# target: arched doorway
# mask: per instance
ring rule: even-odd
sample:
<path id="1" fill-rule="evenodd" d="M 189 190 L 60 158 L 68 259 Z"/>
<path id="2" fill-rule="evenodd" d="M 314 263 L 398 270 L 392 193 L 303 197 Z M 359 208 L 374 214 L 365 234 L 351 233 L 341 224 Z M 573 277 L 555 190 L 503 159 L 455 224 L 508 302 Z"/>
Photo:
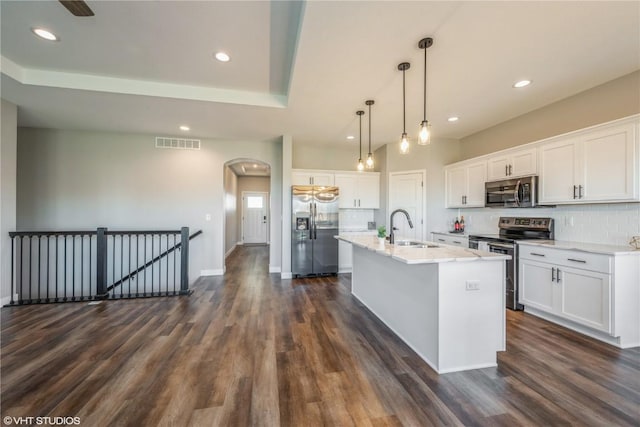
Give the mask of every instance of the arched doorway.
<path id="1" fill-rule="evenodd" d="M 271 166 L 267 163 L 256 159 L 246 158 L 239 158 L 224 163 L 224 246 L 225 260 L 238 246 L 247 245 L 261 245 L 266 246 L 270 245 L 271 213 Z"/>

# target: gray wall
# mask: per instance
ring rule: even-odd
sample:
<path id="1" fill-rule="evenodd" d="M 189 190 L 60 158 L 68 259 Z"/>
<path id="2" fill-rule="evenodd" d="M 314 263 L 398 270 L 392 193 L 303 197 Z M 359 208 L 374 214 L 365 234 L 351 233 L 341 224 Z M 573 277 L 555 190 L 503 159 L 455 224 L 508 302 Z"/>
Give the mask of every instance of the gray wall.
<path id="1" fill-rule="evenodd" d="M 359 153 L 358 146 L 358 142 L 345 142 L 345 148 L 326 147 L 322 144 L 312 145 L 294 145 L 292 162 L 293 168 L 300 169 L 350 170 L 356 170 L 357 162 Z M 366 159 L 366 149 L 363 143 L 363 159 Z"/>
<path id="2" fill-rule="evenodd" d="M 388 144 L 386 149 L 387 167 L 387 173 L 383 180 L 388 181 L 388 173 L 395 172 L 426 169 L 426 173 L 425 192 L 426 190 L 425 237 L 429 238 L 431 231 L 445 228 L 447 219 L 452 213 L 444 208 L 445 196 L 444 166 L 458 160 L 460 156 L 460 141 L 453 139 L 441 139 L 435 138 L 429 146 L 417 146 L 414 142 L 408 155 L 400 154 L 398 143 Z M 389 229 L 388 217 L 384 223 Z M 388 202 L 388 196 L 383 202 Z"/>
<path id="3" fill-rule="evenodd" d="M 468 136 L 461 139 L 461 156 L 460 160 L 470 158 L 572 131 L 635 114 L 640 112 L 640 70 L 557 102 Z"/>
<path id="4" fill-rule="evenodd" d="M 380 173 L 380 209 L 374 210 L 374 219 L 378 227 L 379 226 L 384 225 L 386 226 L 388 221 L 387 203 L 388 199 L 388 175 L 387 156 L 387 152 L 389 145 L 385 145 L 374 151 L 374 170 Z"/>
<path id="5" fill-rule="evenodd" d="M 224 173 L 224 199 L 225 221 L 225 257 L 229 254 L 236 245 L 239 239 L 237 229 L 238 231 L 237 219 L 238 215 L 237 204 L 237 196 L 238 178 L 229 166 L 225 166 Z"/>
<path id="6" fill-rule="evenodd" d="M 17 106 L 2 99 L 1 105 L 0 168 L 0 301 L 2 305 L 9 303 L 11 292 L 11 241 L 7 233 L 16 230 L 16 169 L 17 147 Z"/>
<path id="7" fill-rule="evenodd" d="M 114 229 L 145 228 L 173 228 L 185 225 L 194 230 L 202 229 L 205 234 L 192 241 L 190 277 L 193 281 L 201 274 L 223 274 L 225 252 L 224 167 L 226 162 L 241 158 L 252 158 L 270 164 L 272 172 L 271 194 L 274 200 L 273 219 L 271 227 L 272 236 L 282 236 L 281 210 L 282 206 L 282 141 L 224 141 L 202 140 L 202 149 L 197 151 L 161 149 L 154 148 L 154 137 L 149 135 L 19 128 L 18 134 L 18 229 L 92 229 L 101 225 Z M 270 248 L 270 268 L 280 270 L 282 247 L 280 239 L 275 239 Z M 211 221 L 205 221 L 205 214 L 211 214 Z"/>

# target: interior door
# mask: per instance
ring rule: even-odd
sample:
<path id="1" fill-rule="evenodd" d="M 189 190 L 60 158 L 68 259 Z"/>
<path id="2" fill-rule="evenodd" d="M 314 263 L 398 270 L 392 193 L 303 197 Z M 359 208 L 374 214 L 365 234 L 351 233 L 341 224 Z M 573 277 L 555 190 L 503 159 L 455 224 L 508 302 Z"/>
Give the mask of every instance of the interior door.
<path id="1" fill-rule="evenodd" d="M 268 243 L 268 193 L 260 192 L 243 192 L 243 242 L 251 244 Z"/>
<path id="2" fill-rule="evenodd" d="M 389 177 L 389 214 L 396 209 L 405 209 L 409 214 L 413 223 L 414 229 L 410 228 L 406 217 L 400 213 L 395 215 L 394 220 L 394 225 L 398 230 L 395 231 L 395 240 L 403 239 L 424 240 L 424 211 L 423 186 L 423 172 L 405 172 L 400 173 L 391 173 Z"/>

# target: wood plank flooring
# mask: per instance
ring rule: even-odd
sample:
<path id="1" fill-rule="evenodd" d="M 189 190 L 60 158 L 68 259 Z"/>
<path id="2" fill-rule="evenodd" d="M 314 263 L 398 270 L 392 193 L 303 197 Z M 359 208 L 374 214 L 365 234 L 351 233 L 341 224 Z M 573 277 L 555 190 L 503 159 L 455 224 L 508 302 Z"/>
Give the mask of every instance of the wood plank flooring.
<path id="1" fill-rule="evenodd" d="M 83 303 L 5 308 L 1 309 L 1 416 L 78 416 L 83 426 L 316 426 L 461 426 L 575 425 L 580 426 L 638 426 L 640 418 L 640 349 L 620 350 L 520 312 L 508 312 L 507 352 L 499 353 L 499 367 L 439 376 L 349 294 L 350 275 L 324 278 L 285 280 L 267 273 L 268 247 L 240 247 L 228 258 L 226 276 L 199 279 L 191 297 L 112 301 L 92 306 Z"/>

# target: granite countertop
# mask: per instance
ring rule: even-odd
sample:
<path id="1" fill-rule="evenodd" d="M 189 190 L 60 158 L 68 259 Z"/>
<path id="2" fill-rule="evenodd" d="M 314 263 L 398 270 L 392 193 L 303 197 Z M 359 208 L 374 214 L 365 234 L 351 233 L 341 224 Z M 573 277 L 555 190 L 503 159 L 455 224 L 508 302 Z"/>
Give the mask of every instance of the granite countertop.
<path id="1" fill-rule="evenodd" d="M 386 241 L 383 246 L 379 244 L 377 236 L 365 235 L 340 235 L 335 237 L 338 239 L 375 252 L 383 256 L 388 256 L 400 262 L 408 264 L 421 264 L 432 263 L 482 261 L 509 260 L 511 256 L 448 245 L 436 244 L 432 242 L 423 242 L 426 244 L 438 245 L 434 248 L 421 248 L 391 245 Z"/>
<path id="2" fill-rule="evenodd" d="M 628 246 L 620 246 L 578 242 L 555 240 L 524 240 L 517 243 L 520 244 L 545 247 L 568 250 L 572 250 L 592 253 L 610 255 L 636 255 L 640 256 L 640 250 L 635 250 Z"/>

